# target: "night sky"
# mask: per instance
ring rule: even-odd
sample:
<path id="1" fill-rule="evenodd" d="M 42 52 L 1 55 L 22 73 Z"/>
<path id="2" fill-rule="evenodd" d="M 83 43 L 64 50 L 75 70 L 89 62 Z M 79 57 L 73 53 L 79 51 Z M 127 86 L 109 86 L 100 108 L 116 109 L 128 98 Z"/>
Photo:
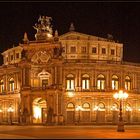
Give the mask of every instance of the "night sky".
<path id="1" fill-rule="evenodd" d="M 69 26 L 72 21 L 75 26 L 75 31 L 96 36 L 107 38 L 107 34 L 113 34 L 114 40 L 124 44 L 124 60 L 132 62 L 140 62 L 140 2 L 73 2 L 37 2 L 0 2 L 0 51 L 1 53 L 14 45 L 15 46 L 22 42 L 24 32 L 27 32 L 29 40 L 34 40 L 34 35 L 37 31 L 32 27 L 36 23 L 40 15 L 52 16 L 52 20 L 53 30 L 58 30 L 59 35 L 63 34 L 69 31 Z"/>

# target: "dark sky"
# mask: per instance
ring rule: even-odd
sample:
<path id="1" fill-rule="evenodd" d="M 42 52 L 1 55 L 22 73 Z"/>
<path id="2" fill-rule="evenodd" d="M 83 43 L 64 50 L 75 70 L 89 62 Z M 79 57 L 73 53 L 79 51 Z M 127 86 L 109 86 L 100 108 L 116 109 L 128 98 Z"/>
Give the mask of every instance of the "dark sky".
<path id="1" fill-rule="evenodd" d="M 70 23 L 73 22 L 75 26 L 76 31 L 101 37 L 107 37 L 108 33 L 113 35 L 114 39 L 124 44 L 124 61 L 139 62 L 140 64 L 140 2 L 73 2 L 41 2 L 0 2 L 0 53 L 10 48 L 14 45 L 18 45 L 22 40 L 24 32 L 27 32 L 29 40 L 34 40 L 34 35 L 36 32 L 32 26 L 37 22 L 39 15 L 51 16 L 53 20 L 52 19 L 53 29 L 58 31 L 59 35 L 68 32 Z"/>

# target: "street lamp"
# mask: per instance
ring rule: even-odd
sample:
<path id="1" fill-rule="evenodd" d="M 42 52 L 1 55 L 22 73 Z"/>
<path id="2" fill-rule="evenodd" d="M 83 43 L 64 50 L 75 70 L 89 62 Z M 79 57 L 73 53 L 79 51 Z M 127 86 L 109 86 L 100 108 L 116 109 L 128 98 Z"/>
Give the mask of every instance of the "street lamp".
<path id="1" fill-rule="evenodd" d="M 12 112 L 14 112 L 14 110 L 12 106 L 10 105 L 7 111 L 10 113 L 10 124 L 12 124 Z"/>
<path id="2" fill-rule="evenodd" d="M 76 111 L 78 111 L 78 124 L 80 121 L 80 111 L 84 109 L 79 105 L 76 107 Z"/>
<path id="3" fill-rule="evenodd" d="M 128 98 L 128 94 L 127 93 L 122 91 L 121 89 L 119 92 L 114 94 L 113 96 L 114 98 L 119 100 L 120 102 L 120 106 L 119 119 L 117 131 L 120 132 L 124 132 L 125 131 L 124 128 L 124 124 L 122 114 L 122 103 L 123 99 L 127 99 Z"/>

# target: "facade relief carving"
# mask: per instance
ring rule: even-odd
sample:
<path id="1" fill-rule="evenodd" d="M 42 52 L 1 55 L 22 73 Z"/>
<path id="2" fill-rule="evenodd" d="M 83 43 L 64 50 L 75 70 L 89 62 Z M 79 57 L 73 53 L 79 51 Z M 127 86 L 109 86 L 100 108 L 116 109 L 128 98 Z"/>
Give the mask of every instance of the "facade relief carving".
<path id="1" fill-rule="evenodd" d="M 40 52 L 36 52 L 33 56 L 32 55 L 31 62 L 39 64 L 40 63 L 47 63 L 50 59 L 51 58 L 50 54 L 49 54 L 45 51 L 38 51 Z"/>

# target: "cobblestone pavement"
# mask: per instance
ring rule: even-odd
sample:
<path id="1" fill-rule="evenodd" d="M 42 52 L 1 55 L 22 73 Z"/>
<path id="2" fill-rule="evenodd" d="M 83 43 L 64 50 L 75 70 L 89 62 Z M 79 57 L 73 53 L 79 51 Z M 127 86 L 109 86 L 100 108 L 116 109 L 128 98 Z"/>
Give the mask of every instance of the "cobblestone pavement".
<path id="1" fill-rule="evenodd" d="M 13 126 L 1 125 L 0 128 L 0 139 L 42 139 L 140 139 L 140 125 L 129 125 L 125 126 L 125 132 L 117 132 L 117 126 L 113 125 L 95 126 Z"/>

